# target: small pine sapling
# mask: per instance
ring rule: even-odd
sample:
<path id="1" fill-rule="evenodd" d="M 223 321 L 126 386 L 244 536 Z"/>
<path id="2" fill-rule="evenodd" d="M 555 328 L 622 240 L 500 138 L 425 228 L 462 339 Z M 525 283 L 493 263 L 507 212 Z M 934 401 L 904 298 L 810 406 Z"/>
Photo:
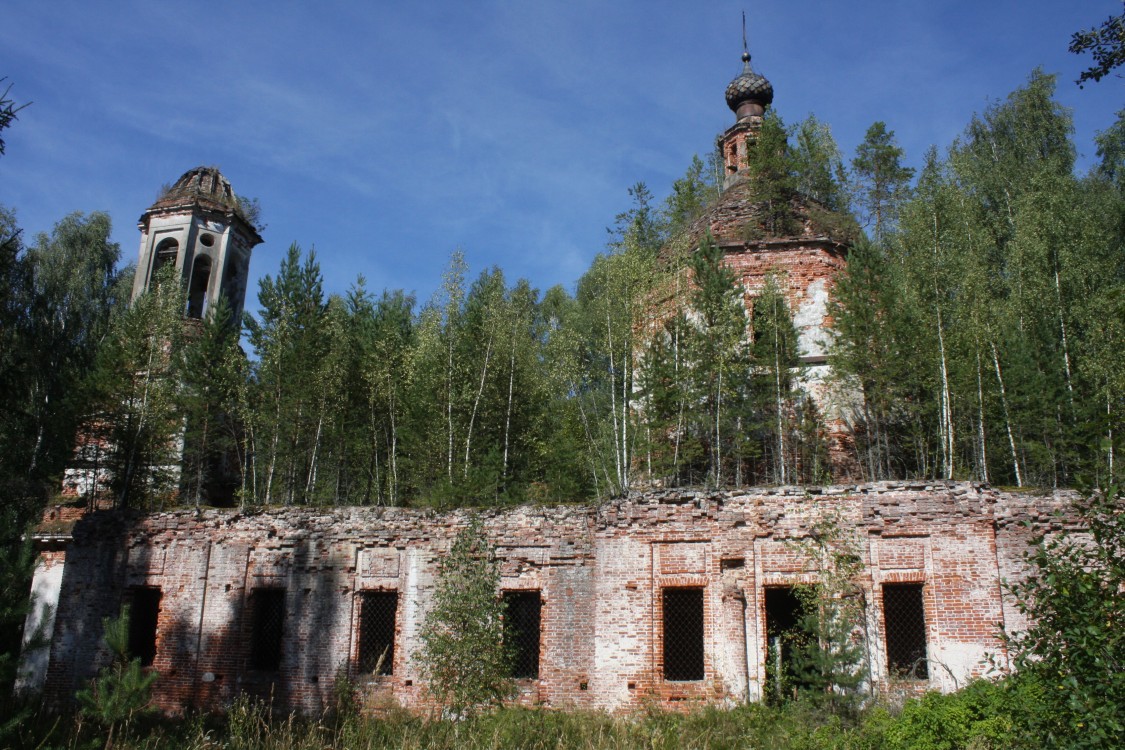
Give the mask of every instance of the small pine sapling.
<path id="1" fill-rule="evenodd" d="M 105 748 L 112 748 L 115 732 L 126 733 L 131 723 L 136 717 L 150 712 L 151 688 L 159 675 L 154 671 L 142 668 L 140 658 L 130 658 L 128 646 L 129 636 L 129 608 L 126 604 L 117 618 L 103 618 L 104 640 L 112 655 L 112 662 L 100 670 L 98 676 L 90 682 L 89 687 L 78 691 L 76 697 L 83 713 L 105 727 L 107 731 Z"/>

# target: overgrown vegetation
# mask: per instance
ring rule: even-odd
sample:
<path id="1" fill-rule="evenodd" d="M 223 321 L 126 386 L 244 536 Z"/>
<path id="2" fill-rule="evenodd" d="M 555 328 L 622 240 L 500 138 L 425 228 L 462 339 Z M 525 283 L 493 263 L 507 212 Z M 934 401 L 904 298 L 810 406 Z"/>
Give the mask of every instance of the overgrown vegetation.
<path id="1" fill-rule="evenodd" d="M 272 716 L 268 704 L 239 699 L 225 716 L 198 715 L 174 722 L 154 721 L 116 742 L 115 747 L 184 750 L 224 747 L 234 750 L 414 749 L 496 750 L 515 747 L 524 750 L 572 748 L 587 750 L 650 750 L 772 748 L 810 750 L 1015 750 L 1041 747 L 1014 727 L 1021 713 L 1021 695 L 994 683 L 978 682 L 953 695 L 929 694 L 899 707 L 870 706 L 849 718 L 831 714 L 803 701 L 777 706 L 754 704 L 725 709 L 701 708 L 684 713 L 649 712 L 626 716 L 509 707 L 456 720 L 427 718 L 395 710 L 377 718 L 361 716 L 306 718 Z M 43 716 L 21 728 L 21 746 L 68 747 L 101 742 L 101 735 L 90 725 Z"/>
<path id="2" fill-rule="evenodd" d="M 470 716 L 481 710 L 500 705 L 513 693 L 511 645 L 504 642 L 504 601 L 499 597 L 500 565 L 479 518 L 474 516 L 466 527 L 458 533 L 448 554 L 442 559 L 430 609 L 426 613 L 420 636 L 422 647 L 417 656 L 429 695 L 446 714 L 453 717 Z"/>
<path id="3" fill-rule="evenodd" d="M 751 302 L 711 242 L 666 256 L 719 193 L 712 171 L 697 159 L 661 206 L 642 184 L 630 189 L 634 205 L 618 216 L 607 247 L 570 292 L 558 287 L 542 293 L 491 268 L 471 281 L 462 256 L 453 255 L 438 294 L 424 305 L 400 291 L 369 292 L 361 278 L 346 294 L 326 294 L 315 255 L 291 246 L 276 275 L 261 280 L 258 313 L 229 326 L 220 300 L 193 336 L 182 335 L 183 290 L 171 273 L 128 305 L 131 272 L 120 269 L 105 214 L 71 215 L 26 246 L 12 211 L 0 209 L 0 380 L 9 406 L 0 412 L 0 488 L 4 497 L 0 569 L 6 591 L 19 591 L 31 567 L 21 533 L 57 489 L 80 423 L 94 437 L 92 463 L 114 469 L 104 493 L 120 506 L 150 508 L 174 503 L 492 505 L 605 497 L 652 479 L 667 485 L 821 482 L 827 465 L 820 414 L 798 386 L 803 378 L 786 277 L 772 274 Z M 865 478 L 973 478 L 998 484 L 1107 487 L 1120 480 L 1125 398 L 1125 112 L 1097 138 L 1099 164 L 1087 175 L 1076 174 L 1070 115 L 1053 99 L 1054 79 L 1037 71 L 1024 87 L 986 109 L 944 155 L 932 150 L 914 184 L 890 129 L 876 122 L 847 169 L 826 125 L 811 118 L 792 129 L 770 114 L 747 163 L 761 222 L 745 230 L 753 242 L 797 231 L 793 199 L 802 196 L 843 229 L 853 208 L 868 235 L 857 242 L 835 289 L 833 364 L 843 391 L 859 392 L 850 418 Z M 150 727 L 146 740 L 117 737 L 122 742 L 204 746 L 220 735 L 231 747 L 528 746 L 528 739 L 566 746 L 1030 747 L 1122 744 L 1121 500 L 1105 500 L 1087 509 L 1094 542 L 1050 538 L 1034 561 L 1041 574 L 1014 592 L 1040 625 L 1013 637 L 1019 676 L 909 703 L 899 715 L 876 705 L 824 712 L 801 700 L 678 716 L 611 717 L 501 710 L 457 721 L 365 720 L 343 711 L 336 723 L 273 720 L 265 708 L 242 702 L 225 718 Z M 835 702 L 856 684 L 846 574 L 807 592 L 808 668 L 799 679 L 813 700 Z M 88 721 L 57 725 L 49 737 L 32 723 L 0 725 L 35 743 L 86 742 L 93 731 Z M 460 717 L 504 695 L 504 683 L 484 681 L 463 694 L 434 695 Z M 494 639 L 500 618 L 480 596 L 472 606 L 451 600 L 445 618 L 480 615 L 484 639 Z M 0 635 L 9 654 L 17 647 L 22 610 L 12 594 L 0 602 Z M 0 134 L 20 111 L 5 91 L 0 98 Z M 492 572 L 485 550 L 469 541 L 460 553 Z M 834 543 L 821 550 L 844 572 L 852 559 Z M 495 581 L 481 578 L 455 593 L 495 591 Z M 216 466 L 233 466 L 232 484 L 221 486 Z M 254 352 L 248 360 L 237 348 L 242 328 Z M 239 201 L 249 220 L 260 224 L 253 201 Z M 436 685 L 469 684 L 467 676 L 432 681 Z"/>
<path id="4" fill-rule="evenodd" d="M 869 236 L 857 242 L 834 289 L 833 394 L 826 402 L 809 398 L 788 277 L 779 269 L 750 294 L 706 237 L 697 249 L 684 244 L 719 193 L 714 170 L 697 158 L 661 205 L 643 184 L 630 189 L 633 205 L 617 217 L 607 247 L 570 292 L 557 287 L 542 293 L 492 267 L 472 281 L 462 256 L 454 253 L 435 298 L 423 304 L 398 290 L 372 294 L 360 278 L 345 295 L 327 293 L 315 255 L 291 246 L 277 273 L 261 279 L 257 311 L 242 322 L 254 356 L 245 358 L 218 300 L 195 336 L 178 335 L 173 285 L 159 285 L 127 307 L 128 271 L 118 274 L 106 216 L 70 217 L 25 249 L 12 215 L 3 214 L 5 385 L 15 408 L 0 417 L 2 479 L 31 510 L 55 489 L 81 417 L 85 433 L 107 438 L 88 446 L 90 463 L 112 470 L 113 482 L 100 488 L 119 504 L 143 508 L 182 504 L 281 504 L 490 505 L 603 498 L 642 483 L 736 485 L 822 482 L 830 477 L 824 403 L 848 419 L 865 479 L 941 477 L 1024 486 L 1106 486 L 1121 475 L 1125 282 L 1121 121 L 1099 136 L 1100 165 L 1088 175 L 1075 175 L 1070 116 L 1052 99 L 1054 79 L 1036 72 L 1027 85 L 975 118 L 945 156 L 931 151 L 914 187 L 891 129 L 875 122 L 847 168 L 826 124 L 811 117 L 791 128 L 769 113 L 748 158 L 755 242 L 798 230 L 796 209 L 850 224 L 853 207 Z"/>
<path id="5" fill-rule="evenodd" d="M 108 750 L 121 735 L 127 736 L 133 721 L 153 710 L 149 705 L 152 685 L 158 678 L 157 672 L 142 669 L 140 658 L 134 658 L 129 652 L 129 608 L 125 605 L 117 617 L 103 619 L 103 640 L 111 655 L 111 661 L 87 687 L 78 691 L 76 697 L 82 715 L 89 718 L 99 725 L 104 733 L 104 747 Z"/>

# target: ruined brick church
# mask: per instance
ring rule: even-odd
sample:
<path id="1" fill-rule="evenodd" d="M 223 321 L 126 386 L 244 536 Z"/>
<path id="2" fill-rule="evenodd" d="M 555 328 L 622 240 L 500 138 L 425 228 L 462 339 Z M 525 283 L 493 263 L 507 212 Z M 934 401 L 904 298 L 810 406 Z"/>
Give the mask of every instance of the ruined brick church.
<path id="1" fill-rule="evenodd" d="M 862 660 L 871 690 L 952 690 L 1007 663 L 999 629 L 1018 630 L 1025 624 L 1002 584 L 1024 575 L 1023 554 L 1069 499 L 1065 496 L 1004 493 L 976 483 L 917 482 L 742 489 L 727 491 L 650 490 L 593 506 L 524 507 L 482 514 L 502 565 L 501 594 L 508 602 L 520 702 L 536 705 L 613 710 L 761 700 L 775 676 L 785 634 L 797 627 L 804 605 L 796 590 L 822 575 L 815 547 L 828 523 L 857 560 L 861 571 L 845 594 L 860 608 Z M 428 697 L 415 654 L 441 560 L 469 515 L 396 508 L 226 509 L 139 514 L 58 506 L 49 510 L 34 536 L 39 551 L 20 687 L 62 707 L 110 658 L 102 641 L 102 619 L 131 604 L 130 651 L 159 674 L 154 700 L 166 711 L 221 707 L 241 693 L 271 698 L 276 708 L 315 711 L 324 706 L 340 673 L 355 679 L 369 705 L 424 706 Z M 844 409 L 826 396 L 828 305 L 834 276 L 846 266 L 847 246 L 803 220 L 788 237 L 766 237 L 746 229 L 754 217 L 743 165 L 774 91 L 743 54 L 744 68 L 725 91 L 737 121 L 719 139 L 727 173 L 722 197 L 691 231 L 713 236 L 750 296 L 771 272 L 785 278 L 811 392 L 830 419 L 844 420 Z M 215 169 L 201 167 L 186 174 L 141 217 L 141 245 L 134 294 L 144 291 L 158 266 L 175 262 L 189 290 L 188 316 L 199 316 L 220 291 L 241 311 L 251 250 L 262 238 L 236 210 L 229 182 Z M 86 465 L 67 476 L 75 492 L 93 484 L 99 469 Z"/>

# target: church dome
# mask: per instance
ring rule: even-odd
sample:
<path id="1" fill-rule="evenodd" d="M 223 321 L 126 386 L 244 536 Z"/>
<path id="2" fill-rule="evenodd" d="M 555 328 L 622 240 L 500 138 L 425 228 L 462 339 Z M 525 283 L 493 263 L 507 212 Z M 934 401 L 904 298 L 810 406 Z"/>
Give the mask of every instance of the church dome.
<path id="1" fill-rule="evenodd" d="M 772 85 L 765 77 L 754 72 L 750 64 L 750 55 L 747 51 L 741 56 L 744 64 L 742 72 L 730 82 L 726 90 L 726 100 L 729 107 L 741 118 L 750 114 L 760 114 L 772 103 L 774 94 Z"/>
<path id="2" fill-rule="evenodd" d="M 232 188 L 231 184 L 216 167 L 201 166 L 190 170 L 183 175 L 161 195 L 152 208 L 161 208 L 194 202 L 212 208 L 223 209 L 235 209 L 238 205 L 238 199 Z"/>

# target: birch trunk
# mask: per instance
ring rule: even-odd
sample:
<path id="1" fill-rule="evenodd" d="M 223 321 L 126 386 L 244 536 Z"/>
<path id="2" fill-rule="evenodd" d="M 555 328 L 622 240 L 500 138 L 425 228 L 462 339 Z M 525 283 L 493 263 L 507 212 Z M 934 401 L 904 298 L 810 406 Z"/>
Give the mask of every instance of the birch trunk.
<path id="1" fill-rule="evenodd" d="M 1023 487 L 1022 478 L 1018 458 L 1018 454 L 1015 442 L 1006 395 L 1006 390 L 1002 374 L 997 348 L 994 342 L 990 342 L 996 376 L 999 384 L 1002 406 L 1005 418 L 1005 422 L 1011 453 L 1012 463 L 1017 485 L 1017 487 Z"/>

